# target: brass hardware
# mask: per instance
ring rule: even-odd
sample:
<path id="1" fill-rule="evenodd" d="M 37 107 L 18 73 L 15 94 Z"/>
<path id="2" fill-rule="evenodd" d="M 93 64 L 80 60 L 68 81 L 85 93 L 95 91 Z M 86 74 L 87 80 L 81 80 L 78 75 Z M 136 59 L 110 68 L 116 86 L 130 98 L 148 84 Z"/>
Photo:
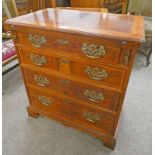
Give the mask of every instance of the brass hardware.
<path id="1" fill-rule="evenodd" d="M 58 43 L 61 45 L 69 44 L 68 40 L 62 39 L 58 39 L 57 42 Z"/>
<path id="2" fill-rule="evenodd" d="M 50 99 L 48 97 L 44 96 L 38 96 L 39 101 L 43 104 L 46 105 L 48 105 L 52 103 Z"/>
<path id="3" fill-rule="evenodd" d="M 105 55 L 106 54 L 105 47 L 103 45 L 91 44 L 83 43 L 81 50 L 84 52 L 87 57 L 92 58 L 100 58 L 100 57 Z"/>
<path id="4" fill-rule="evenodd" d="M 85 89 L 84 94 L 90 101 L 97 102 L 105 100 L 104 99 L 104 98 L 103 94 L 99 92 L 99 93 L 95 91 L 92 91 L 86 90 Z"/>
<path id="5" fill-rule="evenodd" d="M 100 120 L 100 116 L 91 112 L 84 112 L 83 116 L 89 121 L 94 123 Z"/>
<path id="6" fill-rule="evenodd" d="M 95 68 L 88 66 L 87 66 L 85 70 L 85 74 L 86 72 L 90 78 L 96 80 L 100 80 L 104 78 L 107 78 L 108 75 L 105 69 L 94 67 Z"/>
<path id="7" fill-rule="evenodd" d="M 47 78 L 40 75 L 34 75 L 34 79 L 36 83 L 40 86 L 46 87 L 45 86 L 49 85 L 49 80 Z"/>
<path id="8" fill-rule="evenodd" d="M 47 60 L 45 56 L 41 56 L 36 54 L 32 54 L 31 52 L 30 57 L 30 59 L 33 64 L 40 66 L 47 63 Z"/>
<path id="9" fill-rule="evenodd" d="M 70 60 L 65 59 L 61 58 L 63 59 L 59 59 L 59 61 L 61 64 L 65 64 L 70 63 Z"/>
<path id="10" fill-rule="evenodd" d="M 70 104 L 73 103 L 69 100 L 66 99 L 62 101 L 64 102 L 62 103 L 66 104 Z"/>
<path id="11" fill-rule="evenodd" d="M 46 42 L 46 40 L 44 36 L 42 36 L 34 34 L 28 34 L 28 40 L 31 42 L 33 46 L 39 48 L 44 46 Z"/>

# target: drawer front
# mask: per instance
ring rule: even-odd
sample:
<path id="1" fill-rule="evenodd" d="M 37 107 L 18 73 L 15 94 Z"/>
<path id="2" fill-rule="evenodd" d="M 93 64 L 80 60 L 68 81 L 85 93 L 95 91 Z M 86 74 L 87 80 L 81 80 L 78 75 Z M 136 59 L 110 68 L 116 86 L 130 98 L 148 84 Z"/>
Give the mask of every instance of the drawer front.
<path id="1" fill-rule="evenodd" d="M 72 67 L 73 68 L 75 68 L 72 70 L 72 74 L 76 76 L 79 76 L 79 78 L 85 78 L 86 80 L 90 80 L 96 83 L 104 84 L 105 85 L 114 88 L 119 89 L 121 90 L 122 88 L 125 76 L 125 71 L 120 69 L 116 69 L 102 65 L 90 65 L 92 64 L 81 62 L 83 63 L 74 63 Z"/>
<path id="2" fill-rule="evenodd" d="M 108 67 L 104 65 L 90 65 L 90 63 L 73 61 L 66 59 L 52 57 L 42 53 L 40 54 L 39 54 L 35 52 L 26 52 L 25 50 L 21 49 L 20 50 L 21 60 L 23 64 L 28 64 L 51 70 L 52 71 L 58 71 L 71 76 L 74 77 L 91 81 L 97 83 L 102 84 L 109 87 L 115 88 L 121 90 L 123 85 L 125 74 L 125 70 L 119 69 L 115 69 L 111 67 Z"/>
<path id="3" fill-rule="evenodd" d="M 77 99 L 77 100 L 82 101 L 89 104 L 105 108 L 111 110 L 116 111 L 119 103 L 120 94 L 117 93 L 112 91 L 103 89 L 104 88 L 99 88 L 94 86 L 77 82 L 63 78 L 57 77 L 50 74 L 23 69 L 26 77 L 27 84 L 28 83 L 35 86 L 43 88 L 47 88 L 60 93 L 66 96 Z"/>
<path id="4" fill-rule="evenodd" d="M 39 90 L 33 87 L 29 87 L 28 89 L 30 96 L 32 106 L 33 105 L 43 111 L 48 113 L 58 115 L 63 118 L 83 125 L 89 128 L 96 129 L 96 130 L 108 133 L 110 133 L 112 129 L 114 121 L 115 116 L 112 115 L 106 112 L 105 112 L 91 108 L 90 107 L 79 104 L 65 98 L 56 97 L 52 95 L 48 92 L 42 92 L 39 88 Z"/>
<path id="5" fill-rule="evenodd" d="M 40 68 L 44 68 L 53 70 L 57 70 L 57 59 L 51 56 L 47 56 L 49 55 L 42 53 L 44 52 L 34 52 L 34 50 L 26 48 L 27 49 L 21 48 L 18 47 L 21 60 L 21 61 L 23 64 L 27 64 L 40 67 Z"/>
<path id="6" fill-rule="evenodd" d="M 113 42 L 109 43 L 100 39 L 101 41 L 99 41 L 94 38 L 91 40 L 87 38 L 82 38 L 82 39 L 78 37 L 77 39 L 75 35 L 69 36 L 71 35 L 64 35 L 60 34 L 56 35 L 56 34 L 47 35 L 35 33 L 18 33 L 19 43 L 24 45 L 32 47 L 36 47 L 37 49 L 41 49 L 51 51 L 51 49 L 59 51 L 59 53 L 64 52 L 68 54 L 76 56 L 89 60 L 97 61 L 101 63 L 104 61 L 109 63 L 112 64 L 118 64 L 120 53 L 120 47 L 113 46 L 114 44 Z"/>

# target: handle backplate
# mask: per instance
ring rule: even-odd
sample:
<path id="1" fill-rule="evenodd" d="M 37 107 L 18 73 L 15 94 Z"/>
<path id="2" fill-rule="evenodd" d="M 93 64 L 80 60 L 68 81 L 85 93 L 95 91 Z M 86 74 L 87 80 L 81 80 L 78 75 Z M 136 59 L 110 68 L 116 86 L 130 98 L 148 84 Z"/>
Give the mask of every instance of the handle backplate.
<path id="1" fill-rule="evenodd" d="M 103 78 L 107 78 L 108 75 L 105 69 L 96 67 L 93 67 L 87 66 L 85 70 L 85 72 L 89 77 L 90 78 L 96 80 L 102 80 Z"/>
<path id="2" fill-rule="evenodd" d="M 103 101 L 104 99 L 104 97 L 102 93 L 94 91 L 90 90 L 92 91 L 88 90 L 86 90 L 85 89 L 84 94 L 87 98 L 89 100 L 95 102 Z"/>
<path id="3" fill-rule="evenodd" d="M 84 52 L 87 57 L 92 58 L 100 58 L 100 57 L 105 55 L 106 54 L 105 47 L 103 45 L 91 44 L 83 43 L 81 50 Z"/>
<path id="4" fill-rule="evenodd" d="M 46 40 L 44 36 L 35 34 L 28 34 L 28 39 L 31 43 L 33 46 L 38 48 L 42 47 L 46 44 Z"/>
<path id="5" fill-rule="evenodd" d="M 45 87 L 45 86 L 49 85 L 49 80 L 47 79 L 48 78 L 40 75 L 36 75 L 35 73 L 34 78 L 34 79 L 37 85 Z"/>
<path id="6" fill-rule="evenodd" d="M 31 53 L 30 55 L 30 59 L 32 63 L 38 66 L 41 66 L 47 63 L 47 60 L 45 56 L 40 55 Z"/>
<path id="7" fill-rule="evenodd" d="M 42 104 L 47 105 L 51 104 L 52 102 L 48 97 L 44 96 L 38 96 L 38 99 Z"/>

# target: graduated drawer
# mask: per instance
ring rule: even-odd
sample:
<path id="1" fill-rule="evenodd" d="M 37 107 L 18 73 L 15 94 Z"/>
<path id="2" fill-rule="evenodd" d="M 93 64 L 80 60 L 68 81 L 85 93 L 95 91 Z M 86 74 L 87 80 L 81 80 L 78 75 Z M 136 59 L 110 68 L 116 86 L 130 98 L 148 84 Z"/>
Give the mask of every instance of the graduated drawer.
<path id="1" fill-rule="evenodd" d="M 119 59 L 120 55 L 120 43 L 119 43 L 112 41 L 108 41 L 108 39 L 97 38 L 82 36 L 82 37 L 75 35 L 59 33 L 54 32 L 45 34 L 44 32 L 30 32 L 28 33 L 18 33 L 18 36 L 19 44 L 21 44 L 32 47 L 36 47 L 38 49 L 47 50 L 51 52 L 52 49 L 58 51 L 59 54 L 64 53 L 65 53 L 72 56 L 78 56 L 79 58 L 83 58 L 89 60 L 94 60 L 100 62 L 100 63 L 105 62 L 112 64 L 118 64 Z"/>
<path id="2" fill-rule="evenodd" d="M 23 47 L 18 47 L 18 49 L 20 57 L 22 64 L 27 64 L 35 66 L 42 68 L 44 68 L 52 70 L 57 70 L 58 66 L 57 59 L 54 57 L 47 54 L 47 52 L 41 51 L 42 52 L 33 49 L 33 50 L 29 48 Z"/>
<path id="3" fill-rule="evenodd" d="M 116 111 L 119 103 L 120 94 L 117 93 L 113 91 L 104 89 L 103 88 L 99 88 L 92 85 L 86 84 L 71 80 L 61 77 L 56 76 L 46 73 L 24 69 L 25 76 L 27 83 L 35 86 L 43 88 L 47 88 L 56 92 L 72 98 L 74 98 L 80 101 L 104 108 L 111 110 Z"/>
<path id="4" fill-rule="evenodd" d="M 77 103 L 76 103 L 69 99 L 57 97 L 51 94 L 49 93 L 51 92 L 42 91 L 41 89 L 37 89 L 33 87 L 29 87 L 28 90 L 30 96 L 31 104 L 45 113 L 51 114 L 51 116 L 53 115 L 57 115 L 57 116 L 72 122 L 77 123 L 84 126 L 88 128 L 94 129 L 99 131 L 107 133 L 111 133 L 113 126 L 115 116 L 107 112 L 102 111 L 94 109 L 90 107 Z"/>
<path id="5" fill-rule="evenodd" d="M 41 67 L 53 71 L 58 71 L 65 74 L 69 74 L 69 76 L 74 76 L 72 77 L 88 80 L 96 83 L 103 84 L 106 86 L 114 88 L 121 90 L 122 88 L 125 75 L 125 71 L 126 70 L 109 67 L 105 65 L 97 65 L 94 63 L 90 63 L 77 61 L 73 61 L 69 59 L 52 57 L 53 56 L 48 56 L 46 52 L 46 54 L 42 52 L 42 53 L 37 52 L 37 53 L 30 49 L 30 52 L 28 49 L 27 51 L 19 48 L 19 52 L 21 57 L 21 60 L 23 64 L 28 64 Z"/>
<path id="6" fill-rule="evenodd" d="M 77 63 L 77 62 L 72 64 L 72 74 L 77 77 L 85 79 L 86 81 L 88 80 L 93 82 L 96 83 L 102 84 L 109 87 L 115 88 L 120 90 L 122 89 L 125 76 L 125 70 L 106 66 L 107 65 L 98 65 L 94 63 L 89 63 L 83 62 Z"/>

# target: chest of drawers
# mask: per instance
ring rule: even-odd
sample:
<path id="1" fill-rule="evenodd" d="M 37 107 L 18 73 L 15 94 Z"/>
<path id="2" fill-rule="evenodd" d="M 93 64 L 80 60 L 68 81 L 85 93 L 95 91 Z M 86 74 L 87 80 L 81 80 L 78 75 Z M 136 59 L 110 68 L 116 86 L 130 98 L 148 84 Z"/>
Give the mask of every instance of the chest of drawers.
<path id="1" fill-rule="evenodd" d="M 103 140 L 105 146 L 114 149 L 116 142 L 116 133 L 124 99 L 135 55 L 141 43 L 144 39 L 143 17 L 135 16 L 119 15 L 77 11 L 73 10 L 46 9 L 12 19 L 6 20 L 6 28 L 12 31 L 14 41 L 28 97 L 30 103 L 27 109 L 30 116 L 35 117 L 42 115 L 55 119 L 63 123 L 64 125 L 73 127 L 91 134 Z"/>

